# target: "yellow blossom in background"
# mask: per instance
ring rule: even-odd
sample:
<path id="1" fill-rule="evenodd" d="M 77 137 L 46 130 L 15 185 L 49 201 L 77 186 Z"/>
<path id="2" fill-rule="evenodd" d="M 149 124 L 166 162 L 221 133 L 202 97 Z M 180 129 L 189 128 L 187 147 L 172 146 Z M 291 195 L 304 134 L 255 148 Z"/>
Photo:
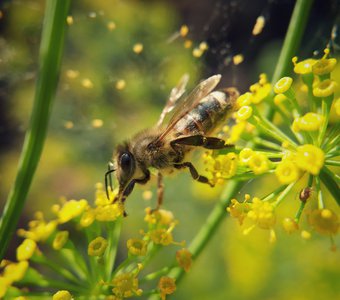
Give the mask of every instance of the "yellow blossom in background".
<path id="1" fill-rule="evenodd" d="M 306 59 L 297 63 L 298 58 L 296 57 L 295 56 L 292 60 L 292 61 L 294 64 L 294 71 L 296 74 L 300 74 L 302 75 L 310 73 L 312 73 L 312 68 L 316 61 L 315 59 Z"/>
<path id="2" fill-rule="evenodd" d="M 338 215 L 331 210 L 329 209 L 313 209 L 308 215 L 308 220 L 311 225 L 314 229 L 316 231 L 320 233 L 321 234 L 330 235 L 334 235 L 338 232 L 340 224 L 339 222 Z"/>
<path id="3" fill-rule="evenodd" d="M 57 220 L 47 222 L 43 220 L 34 220 L 30 222 L 29 223 L 29 230 L 20 229 L 19 228 L 17 232 L 19 236 L 24 237 L 28 239 L 31 239 L 37 242 L 46 240 L 55 230 L 59 221 L 55 221 Z"/>
<path id="4" fill-rule="evenodd" d="M 160 278 L 158 285 L 159 290 L 160 290 L 161 299 L 164 300 L 166 299 L 166 295 L 169 295 L 174 293 L 176 289 L 176 287 L 175 280 L 172 278 L 163 276 L 163 277 Z"/>
<path id="5" fill-rule="evenodd" d="M 66 290 L 61 290 L 57 292 L 53 295 L 52 300 L 71 300 L 73 299 L 71 294 Z"/>
<path id="6" fill-rule="evenodd" d="M 11 263 L 7 265 L 4 269 L 3 276 L 11 282 L 13 282 L 21 280 L 24 276 L 29 266 L 28 262 L 26 260 L 15 263 Z"/>
<path id="7" fill-rule="evenodd" d="M 27 260 L 31 258 L 35 251 L 37 247 L 37 245 L 35 241 L 30 239 L 25 239 L 19 246 L 17 249 L 17 260 L 20 261 Z"/>
<path id="8" fill-rule="evenodd" d="M 147 252 L 147 242 L 143 240 L 139 239 L 129 239 L 127 242 L 127 247 L 130 254 L 135 255 L 141 256 L 145 256 Z"/>
<path id="9" fill-rule="evenodd" d="M 70 200 L 65 203 L 61 208 L 57 214 L 59 223 L 63 223 L 67 222 L 72 219 L 79 216 L 87 208 L 88 204 L 86 200 L 84 199 L 78 201 L 74 200 Z"/>
<path id="10" fill-rule="evenodd" d="M 337 87 L 337 83 L 333 80 L 329 79 L 327 79 L 318 83 L 313 89 L 313 95 L 320 98 L 325 97 L 331 96 L 335 91 Z"/>
<path id="11" fill-rule="evenodd" d="M 139 289 L 139 283 L 137 277 L 136 279 L 136 274 L 130 273 L 122 273 L 114 278 L 112 281 L 113 286 L 112 291 L 117 298 L 119 299 L 126 298 L 134 296 L 139 296 L 143 293 L 141 289 Z"/>
<path id="12" fill-rule="evenodd" d="M 52 245 L 54 250 L 59 250 L 63 248 L 67 241 L 69 236 L 69 232 L 67 231 L 61 231 L 57 233 L 53 241 L 53 243 Z"/>
<path id="13" fill-rule="evenodd" d="M 192 254 L 185 248 L 182 249 L 177 251 L 176 254 L 176 259 L 180 267 L 182 267 L 187 273 L 190 269 L 192 264 Z"/>
<path id="14" fill-rule="evenodd" d="M 102 237 L 97 237 L 89 243 L 88 248 L 88 255 L 93 256 L 102 256 L 104 253 L 106 249 L 108 244 L 107 240 Z"/>
<path id="15" fill-rule="evenodd" d="M 287 217 L 283 219 L 282 224 L 283 227 L 286 232 L 290 234 L 295 232 L 298 231 L 299 227 L 295 220 L 291 218 Z"/>

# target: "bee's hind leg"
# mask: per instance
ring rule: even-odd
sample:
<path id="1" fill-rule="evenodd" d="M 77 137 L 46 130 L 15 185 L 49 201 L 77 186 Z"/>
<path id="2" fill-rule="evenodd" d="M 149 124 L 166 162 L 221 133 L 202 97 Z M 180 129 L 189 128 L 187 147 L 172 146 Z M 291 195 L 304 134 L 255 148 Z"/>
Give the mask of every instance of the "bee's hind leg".
<path id="1" fill-rule="evenodd" d="M 198 173 L 196 169 L 191 162 L 183 162 L 185 163 L 175 164 L 174 167 L 178 169 L 179 169 L 187 167 L 189 168 L 191 175 L 193 179 L 199 181 L 199 182 L 208 184 L 212 187 L 214 187 L 214 186 L 209 180 L 207 177 L 200 175 Z"/>
<path id="2" fill-rule="evenodd" d="M 194 135 L 190 136 L 186 136 L 178 138 L 174 140 L 170 143 L 173 148 L 176 144 L 178 145 L 199 146 L 203 147 L 207 149 L 219 149 L 230 148 L 234 147 L 234 145 L 226 144 L 224 140 L 216 137 L 209 137 L 202 135 Z"/>

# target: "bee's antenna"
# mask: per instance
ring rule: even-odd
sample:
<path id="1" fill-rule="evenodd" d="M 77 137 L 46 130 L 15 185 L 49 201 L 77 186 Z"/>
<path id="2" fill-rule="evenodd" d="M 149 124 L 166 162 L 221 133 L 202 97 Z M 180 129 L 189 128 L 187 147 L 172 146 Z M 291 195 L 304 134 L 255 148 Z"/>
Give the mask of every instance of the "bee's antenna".
<path id="1" fill-rule="evenodd" d="M 109 162 L 108 165 L 108 170 L 105 174 L 105 188 L 108 201 L 109 199 L 109 193 L 108 189 L 110 188 L 112 192 L 113 188 L 112 182 L 112 178 L 111 174 L 116 170 L 112 168 L 113 166 L 112 162 Z M 109 178 L 109 183 L 108 181 Z"/>

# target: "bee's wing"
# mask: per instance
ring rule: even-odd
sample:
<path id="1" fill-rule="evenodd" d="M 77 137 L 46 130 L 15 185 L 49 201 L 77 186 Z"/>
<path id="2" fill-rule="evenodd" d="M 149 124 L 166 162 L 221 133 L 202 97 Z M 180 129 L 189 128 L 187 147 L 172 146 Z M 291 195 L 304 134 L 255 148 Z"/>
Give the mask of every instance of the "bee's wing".
<path id="1" fill-rule="evenodd" d="M 167 114 L 173 110 L 173 109 L 177 104 L 178 99 L 184 94 L 187 83 L 189 79 L 189 75 L 188 74 L 184 74 L 181 78 L 177 85 L 172 89 L 170 93 L 169 98 L 161 114 L 156 126 L 159 127 L 163 122 L 166 115 Z"/>
<path id="2" fill-rule="evenodd" d="M 179 103 L 178 103 L 173 115 L 170 120 L 168 125 L 165 130 L 158 139 L 159 140 L 163 139 L 171 130 L 179 120 L 183 117 L 195 106 L 196 106 L 199 101 L 210 93 L 214 89 L 221 79 L 221 75 L 214 75 L 203 81 L 198 85 L 194 89 L 190 94 Z"/>

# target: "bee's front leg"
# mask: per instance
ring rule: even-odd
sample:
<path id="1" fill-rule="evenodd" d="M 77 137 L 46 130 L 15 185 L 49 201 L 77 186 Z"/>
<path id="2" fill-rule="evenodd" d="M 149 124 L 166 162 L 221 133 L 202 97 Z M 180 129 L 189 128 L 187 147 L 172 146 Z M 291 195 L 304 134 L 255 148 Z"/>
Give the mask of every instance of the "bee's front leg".
<path id="1" fill-rule="evenodd" d="M 178 138 L 174 140 L 170 143 L 173 148 L 176 144 L 178 145 L 199 146 L 201 146 L 207 149 L 218 149 L 231 148 L 235 146 L 227 144 L 226 144 L 224 140 L 216 137 L 209 137 L 202 135 L 194 135 L 190 136 L 186 136 Z"/>

